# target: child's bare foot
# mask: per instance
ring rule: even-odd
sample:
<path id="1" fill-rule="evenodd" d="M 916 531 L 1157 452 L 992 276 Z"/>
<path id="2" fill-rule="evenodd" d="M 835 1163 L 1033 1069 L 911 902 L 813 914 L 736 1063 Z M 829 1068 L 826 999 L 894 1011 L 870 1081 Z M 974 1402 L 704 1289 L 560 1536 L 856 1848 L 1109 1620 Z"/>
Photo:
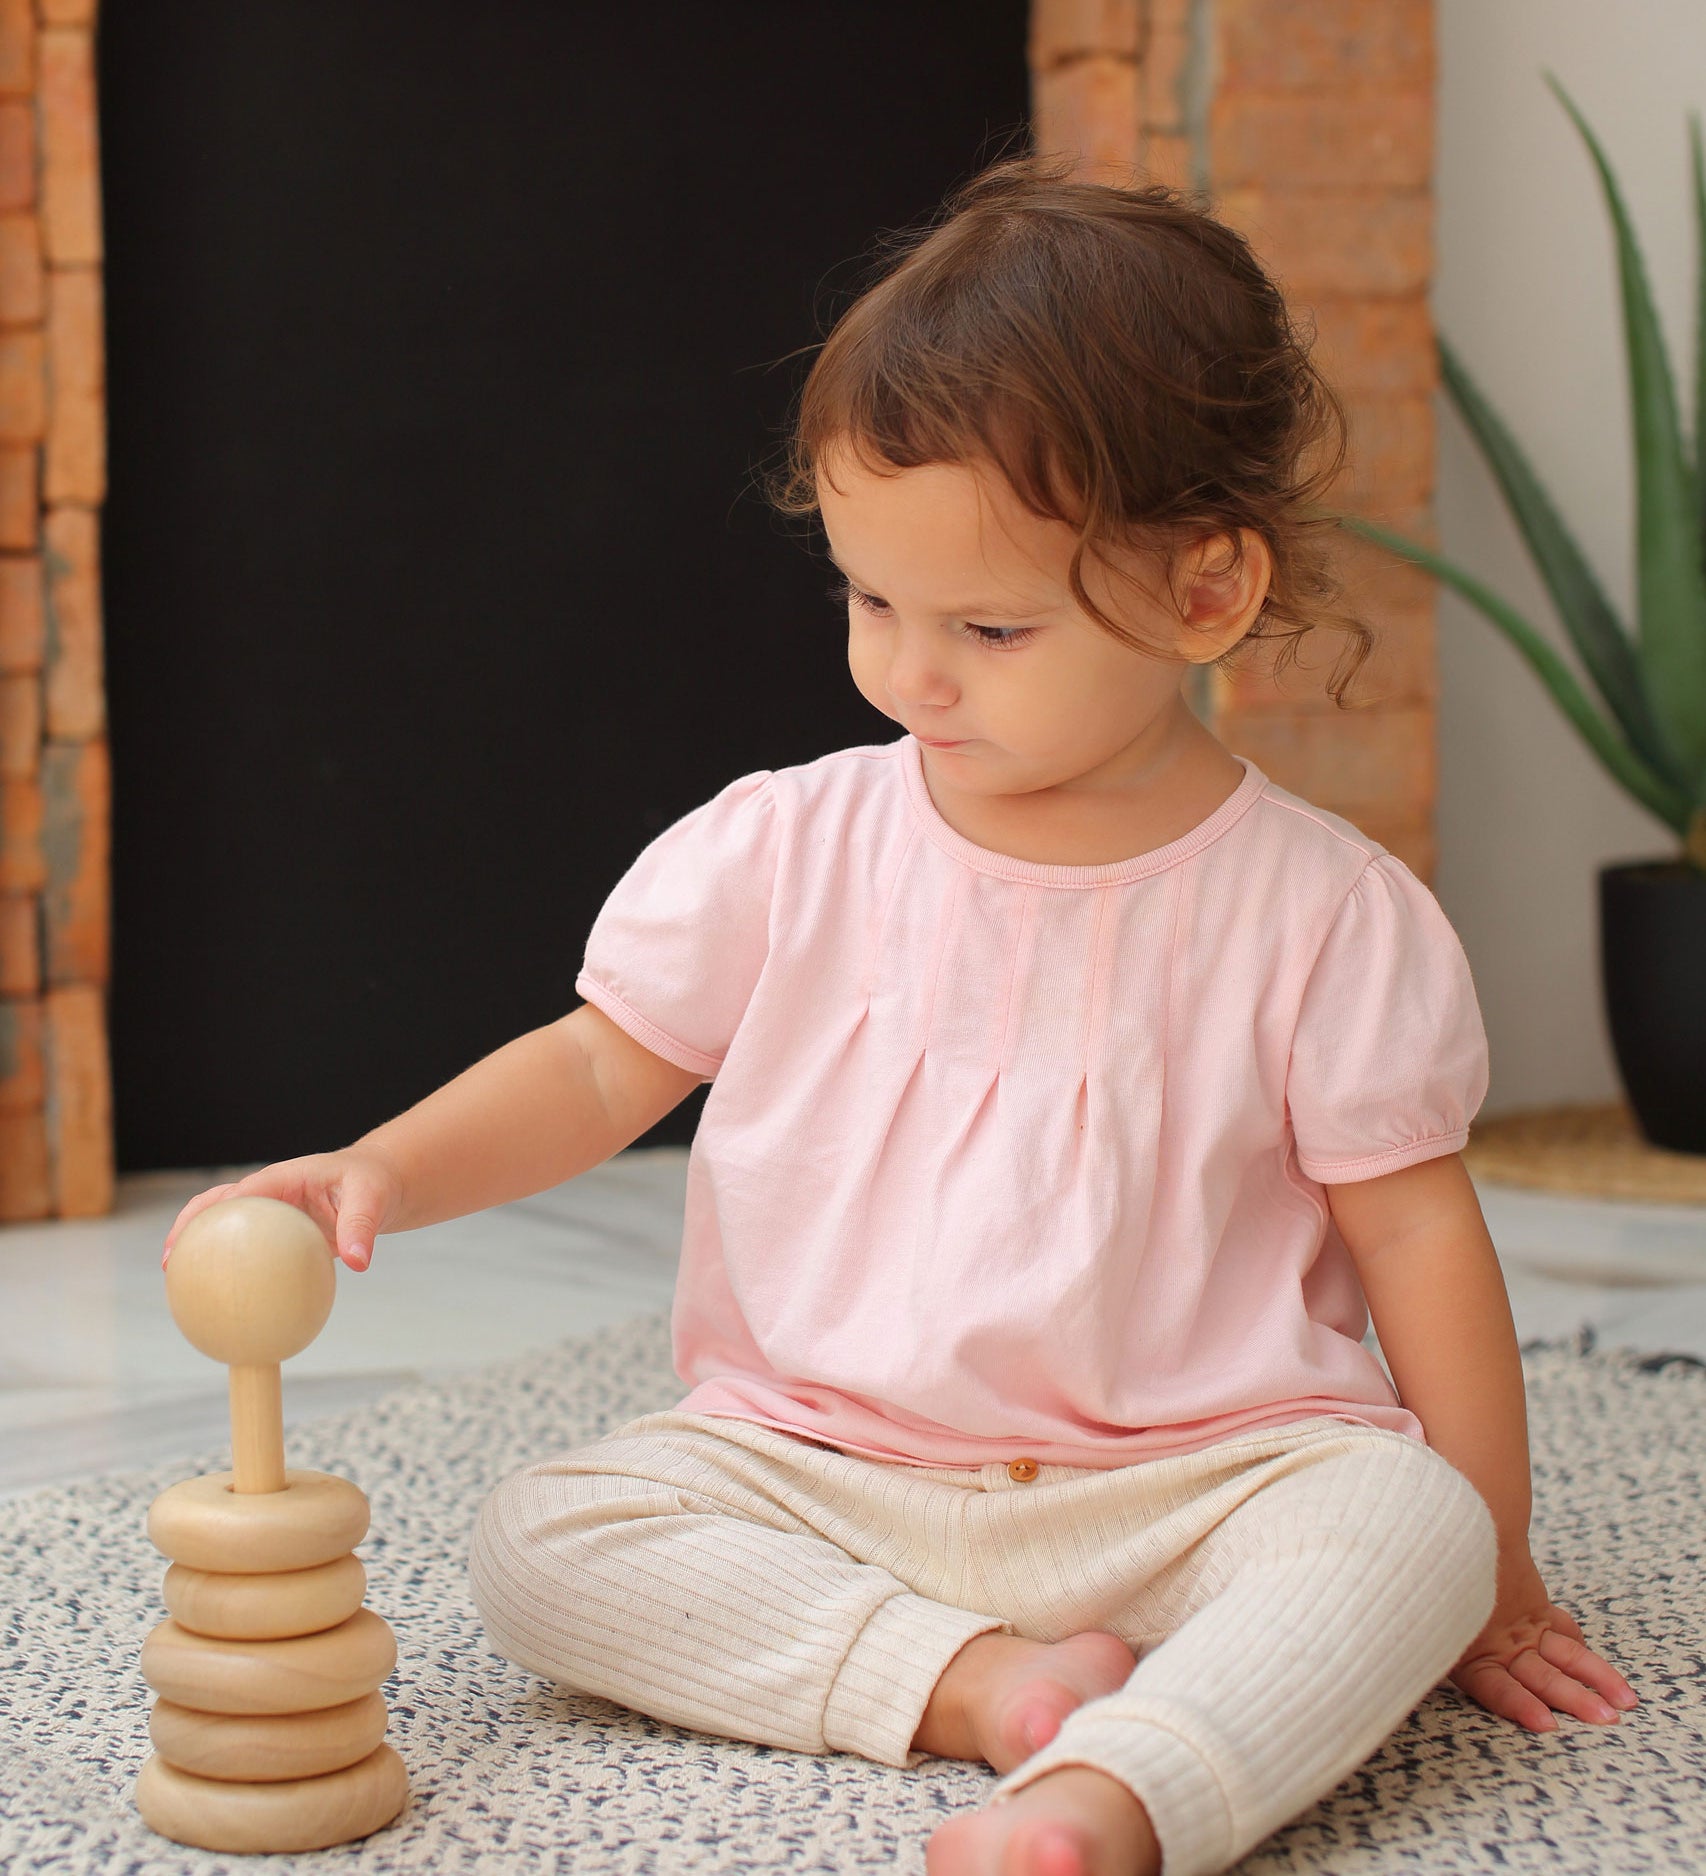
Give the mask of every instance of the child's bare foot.
<path id="1" fill-rule="evenodd" d="M 938 1828 L 927 1845 L 927 1876 L 1158 1876 L 1161 1864 L 1160 1848 L 1144 1807 L 1123 1784 L 1103 1772 L 1084 1766 L 1063 1766 L 986 1809 L 956 1817 Z"/>
<path id="2" fill-rule="evenodd" d="M 1136 1666 L 1132 1650 L 1115 1635 L 1102 1631 L 1088 1631 L 1052 1644 L 996 1632 L 976 1636 L 956 1655 L 938 1681 L 912 1744 L 914 1749 L 946 1757 L 986 1760 L 996 1771 L 1006 1773 L 1055 1737 L 1066 1717 L 1084 1703 L 1121 1688 Z"/>

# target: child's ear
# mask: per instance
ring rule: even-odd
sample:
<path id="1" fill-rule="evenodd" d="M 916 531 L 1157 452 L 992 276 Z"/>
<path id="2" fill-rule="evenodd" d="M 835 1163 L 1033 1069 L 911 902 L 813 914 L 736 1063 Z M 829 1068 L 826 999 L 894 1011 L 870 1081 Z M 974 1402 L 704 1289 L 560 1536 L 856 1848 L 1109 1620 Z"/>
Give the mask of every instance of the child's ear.
<path id="1" fill-rule="evenodd" d="M 1241 641 L 1253 625 L 1268 592 L 1273 568 L 1271 552 L 1264 538 L 1251 528 L 1202 536 L 1183 549 L 1175 583 L 1181 606 L 1184 654 L 1193 663 L 1211 663 Z"/>

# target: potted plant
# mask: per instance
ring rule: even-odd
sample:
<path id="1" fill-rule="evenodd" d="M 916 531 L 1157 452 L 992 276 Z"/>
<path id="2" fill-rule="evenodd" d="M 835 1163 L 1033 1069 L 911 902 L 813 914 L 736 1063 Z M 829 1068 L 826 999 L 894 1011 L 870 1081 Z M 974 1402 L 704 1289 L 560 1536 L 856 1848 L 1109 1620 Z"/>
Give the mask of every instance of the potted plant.
<path id="1" fill-rule="evenodd" d="M 1435 550 L 1357 517 L 1343 517 L 1346 526 L 1433 573 L 1483 613 L 1521 653 L 1613 778 L 1679 836 L 1680 853 L 1610 864 L 1598 871 L 1601 965 L 1608 1028 L 1630 1106 L 1645 1137 L 1657 1147 L 1706 1154 L 1706 418 L 1706 165 L 1698 116 L 1690 116 L 1693 186 L 1700 245 L 1696 402 L 1692 454 L 1685 440 L 1662 335 L 1637 242 L 1616 178 L 1588 123 L 1552 75 L 1545 77 L 1578 128 L 1596 167 L 1615 232 L 1632 411 L 1636 499 L 1637 620 L 1633 631 L 1621 620 L 1522 450 L 1445 339 L 1438 340 L 1443 383 L 1491 469 L 1601 702 L 1596 706 L 1567 662 L 1505 600 Z"/>

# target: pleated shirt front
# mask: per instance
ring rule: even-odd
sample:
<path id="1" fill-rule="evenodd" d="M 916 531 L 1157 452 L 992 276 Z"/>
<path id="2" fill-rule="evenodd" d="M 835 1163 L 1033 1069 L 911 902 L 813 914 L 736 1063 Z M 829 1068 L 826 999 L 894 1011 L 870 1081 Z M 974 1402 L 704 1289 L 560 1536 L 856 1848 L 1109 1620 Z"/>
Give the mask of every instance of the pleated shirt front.
<path id="1" fill-rule="evenodd" d="M 1322 1185 L 1368 1178 L 1460 1148 L 1487 1089 L 1486 1038 L 1464 949 L 1434 897 L 1401 861 L 1350 823 L 1275 786 L 1245 757 L 1243 781 L 1221 807 L 1180 840 L 1120 863 L 1068 867 L 1025 861 L 974 845 L 949 826 L 932 804 L 917 742 L 908 736 L 741 778 L 657 836 L 615 887 L 591 931 L 576 988 L 642 1044 L 712 1083 L 690 1155 L 672 1343 L 686 1410 L 754 1420 L 892 1462 L 960 1466 L 1019 1455 L 1054 1463 L 1110 1467 L 1199 1448 L 1231 1434 L 1326 1412 L 1424 1438 L 1363 1339 L 1368 1310 Z"/>

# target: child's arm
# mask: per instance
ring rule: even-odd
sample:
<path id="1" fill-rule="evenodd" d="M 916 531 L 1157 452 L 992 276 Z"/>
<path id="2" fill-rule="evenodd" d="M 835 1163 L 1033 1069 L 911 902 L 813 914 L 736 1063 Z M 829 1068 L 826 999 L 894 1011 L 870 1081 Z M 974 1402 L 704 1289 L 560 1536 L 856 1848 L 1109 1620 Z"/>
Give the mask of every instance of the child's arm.
<path id="1" fill-rule="evenodd" d="M 341 1151 L 301 1156 L 260 1168 L 237 1182 L 214 1186 L 192 1197 L 180 1211 L 165 1241 L 164 1265 L 177 1238 L 198 1212 L 231 1196 L 266 1196 L 291 1204 L 315 1218 L 335 1254 L 351 1269 L 367 1269 L 378 1234 L 418 1228 L 530 1195 L 573 1178 L 627 1146 L 679 1103 L 703 1079 L 644 1048 L 594 1006 L 586 1005 L 499 1048 L 405 1112 Z"/>
<path id="2" fill-rule="evenodd" d="M 1452 1153 L 1374 1179 L 1326 1187 L 1335 1220 L 1356 1264 L 1381 1346 L 1403 1404 L 1422 1422 L 1429 1444 L 1469 1478 L 1489 1505 L 1497 1525 L 1501 1558 L 1521 1559 L 1527 1552 L 1531 1497 L 1525 1390 L 1514 1326 L 1503 1278 L 1461 1155 Z"/>
<path id="3" fill-rule="evenodd" d="M 532 1195 L 588 1171 L 631 1143 L 675 1107 L 704 1078 L 645 1049 L 595 1006 L 586 1004 L 554 1022 L 522 1035 L 479 1061 L 401 1115 L 368 1132 L 348 1150 L 378 1154 L 390 1164 L 400 1183 L 401 1207 L 386 1229 L 407 1231 Z"/>
<path id="4" fill-rule="evenodd" d="M 1533 1730 L 1553 1729 L 1552 1708 L 1601 1722 L 1637 1700 L 1624 1678 L 1583 1644 L 1581 1629 L 1567 1613 L 1551 1604 L 1527 1545 L 1531 1498 L 1524 1381 L 1512 1317 L 1498 1260 L 1462 1157 L 1450 1153 L 1377 1178 L 1326 1187 L 1335 1222 L 1356 1264 L 1380 1343 L 1402 1403 L 1422 1422 L 1429 1444 L 1474 1484 L 1493 1512 L 1499 1543 L 1497 1602 L 1492 1616 L 1450 1677 L 1482 1705 Z"/>

